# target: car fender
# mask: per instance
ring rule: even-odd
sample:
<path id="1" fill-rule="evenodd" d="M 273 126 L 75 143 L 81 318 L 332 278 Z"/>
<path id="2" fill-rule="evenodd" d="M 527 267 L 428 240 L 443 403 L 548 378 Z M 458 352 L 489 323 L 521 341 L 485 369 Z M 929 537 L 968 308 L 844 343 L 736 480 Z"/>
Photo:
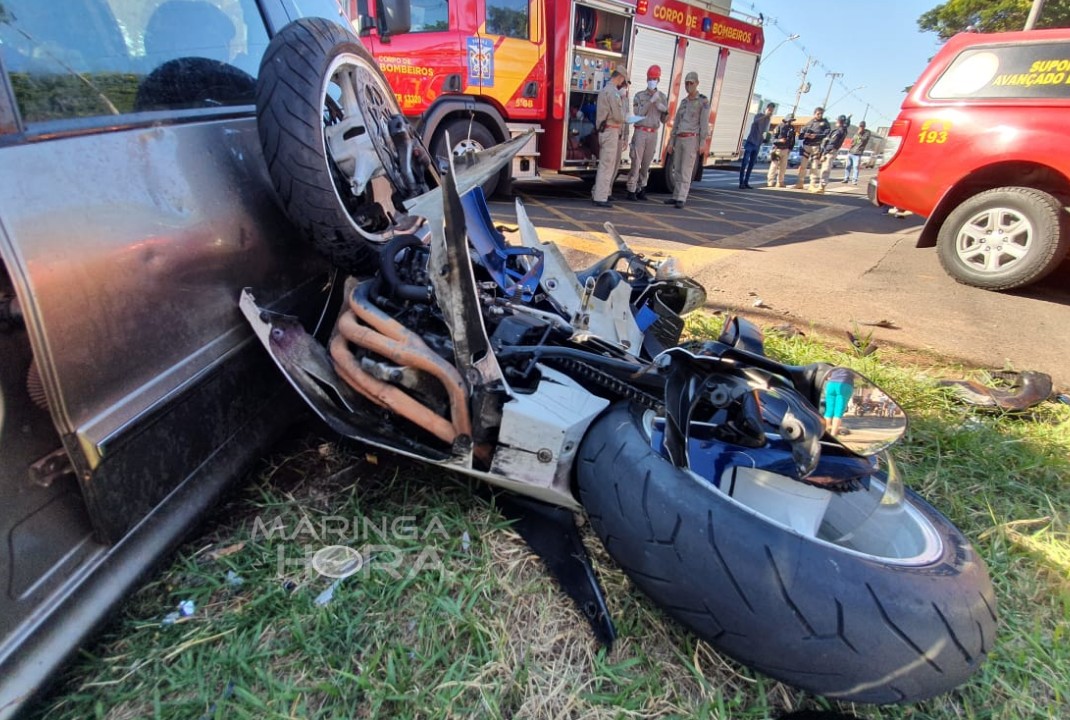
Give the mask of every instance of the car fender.
<path id="1" fill-rule="evenodd" d="M 1058 198 L 1066 205 L 1070 200 L 1070 178 L 1050 165 L 1034 160 L 1010 160 L 990 164 L 976 168 L 965 174 L 945 190 L 928 216 L 916 243 L 916 248 L 934 247 L 943 222 L 960 203 L 972 196 L 989 189 L 1007 186 L 1029 187 L 1047 192 Z"/>

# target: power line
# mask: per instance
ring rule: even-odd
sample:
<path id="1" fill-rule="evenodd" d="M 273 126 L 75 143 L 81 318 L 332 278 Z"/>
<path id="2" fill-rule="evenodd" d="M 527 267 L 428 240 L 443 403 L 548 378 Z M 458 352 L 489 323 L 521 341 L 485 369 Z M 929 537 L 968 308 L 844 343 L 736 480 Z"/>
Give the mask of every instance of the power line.
<path id="1" fill-rule="evenodd" d="M 852 89 L 843 78 L 844 74 L 835 72 L 825 64 L 803 43 L 797 41 L 790 43 L 807 57 L 807 68 L 811 70 L 816 68 L 826 70 L 826 77 L 832 77 L 829 88 L 829 93 L 831 93 L 832 86 L 838 82 L 841 88 L 850 95 L 859 88 Z M 776 16 L 767 14 L 754 2 L 747 0 L 738 1 L 733 3 L 734 9 L 745 8 L 749 9 L 752 16 L 761 17 L 762 27 L 773 27 L 787 38 L 798 34 L 784 26 Z M 875 105 L 868 102 L 858 94 L 854 96 L 867 107 L 867 112 L 872 111 L 878 116 L 891 122 L 891 117 L 884 113 Z"/>

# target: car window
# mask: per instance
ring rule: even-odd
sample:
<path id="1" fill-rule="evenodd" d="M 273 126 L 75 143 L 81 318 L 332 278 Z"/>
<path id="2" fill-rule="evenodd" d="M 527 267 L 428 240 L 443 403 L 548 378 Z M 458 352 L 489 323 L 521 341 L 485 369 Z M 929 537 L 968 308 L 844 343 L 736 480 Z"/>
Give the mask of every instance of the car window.
<path id="1" fill-rule="evenodd" d="M 30 127 L 35 123 L 73 118 L 118 115 L 142 111 L 242 105 L 254 102 L 256 70 L 269 38 L 255 0 L 67 0 L 60 10 L 54 3 L 37 0 L 0 0 L 0 46 L 23 121 Z"/>
<path id="2" fill-rule="evenodd" d="M 1011 46 L 983 46 L 965 50 L 956 57 L 933 86 L 928 95 L 931 99 L 1070 98 L 1070 42 L 1032 43 Z"/>

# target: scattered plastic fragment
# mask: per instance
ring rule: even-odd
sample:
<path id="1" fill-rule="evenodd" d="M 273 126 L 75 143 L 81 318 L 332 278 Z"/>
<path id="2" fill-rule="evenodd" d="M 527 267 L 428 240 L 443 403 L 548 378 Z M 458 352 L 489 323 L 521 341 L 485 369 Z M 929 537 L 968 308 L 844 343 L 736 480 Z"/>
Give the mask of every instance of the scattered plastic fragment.
<path id="1" fill-rule="evenodd" d="M 753 306 L 759 308 L 768 308 L 769 306 L 759 297 L 753 301 Z"/>
<path id="2" fill-rule="evenodd" d="M 461 545 L 462 551 L 467 552 L 469 551 L 471 543 L 470 534 L 465 530 L 462 535 L 461 541 Z"/>
<path id="3" fill-rule="evenodd" d="M 178 605 L 176 610 L 169 613 L 161 620 L 161 625 L 172 625 L 178 622 L 179 619 L 192 616 L 195 612 L 196 608 L 194 601 L 190 600 L 183 600 Z"/>
<path id="4" fill-rule="evenodd" d="M 234 571 L 232 570 L 228 570 L 225 577 L 226 584 L 233 588 L 241 587 L 244 582 L 243 578 Z"/>
<path id="5" fill-rule="evenodd" d="M 339 578 L 334 581 L 322 592 L 316 597 L 314 601 L 317 606 L 325 606 L 333 600 L 335 590 L 339 587 L 344 578 Z"/>

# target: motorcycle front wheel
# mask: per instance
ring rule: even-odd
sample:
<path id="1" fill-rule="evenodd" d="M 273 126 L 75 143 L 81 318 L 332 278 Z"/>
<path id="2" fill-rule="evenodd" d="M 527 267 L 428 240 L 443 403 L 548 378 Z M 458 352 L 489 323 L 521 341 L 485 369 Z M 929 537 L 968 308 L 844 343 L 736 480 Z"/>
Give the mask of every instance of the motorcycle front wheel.
<path id="1" fill-rule="evenodd" d="M 873 477 L 869 490 L 832 494 L 819 530 L 811 537 L 736 500 L 709 481 L 674 465 L 652 448 L 642 412 L 621 402 L 593 423 L 580 448 L 576 468 L 580 497 L 597 534 L 625 573 L 668 614 L 725 654 L 779 681 L 835 699 L 878 704 L 914 702 L 949 691 L 976 672 L 994 642 L 996 625 L 995 598 L 985 565 L 959 530 L 917 494 L 909 490 L 895 508 L 868 520 L 845 540 L 841 528 L 853 525 L 852 514 L 871 511 L 870 498 L 884 493 L 880 477 Z"/>

